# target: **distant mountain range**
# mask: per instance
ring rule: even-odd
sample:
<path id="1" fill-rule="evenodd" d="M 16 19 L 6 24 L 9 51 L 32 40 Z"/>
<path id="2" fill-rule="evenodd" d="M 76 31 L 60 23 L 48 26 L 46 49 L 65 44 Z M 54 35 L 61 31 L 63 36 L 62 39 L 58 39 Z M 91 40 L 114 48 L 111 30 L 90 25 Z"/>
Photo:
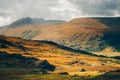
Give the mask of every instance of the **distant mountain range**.
<path id="1" fill-rule="evenodd" d="M 54 24 L 63 23 L 65 21 L 57 20 L 45 20 L 42 18 L 35 18 L 25 17 L 27 18 L 23 18 L 14 22 L 9 25 L 13 27 L 17 26 L 15 27 L 19 26 L 30 25 L 30 24 L 34 25 L 47 24 L 53 23 Z"/>
<path id="2" fill-rule="evenodd" d="M 58 20 L 45 20 L 42 18 L 34 18 L 27 17 L 20 19 L 16 21 L 15 21 L 9 25 L 5 26 L 2 26 L 8 28 L 13 27 L 11 28 L 21 26 L 32 25 L 36 25 L 49 24 L 55 24 L 64 23 L 66 21 Z"/>
<path id="3" fill-rule="evenodd" d="M 84 50 L 90 52 L 98 52 L 103 51 L 106 49 L 112 48 L 111 52 L 119 52 L 120 50 L 120 17 L 106 17 L 108 18 L 102 17 L 95 17 L 81 18 L 77 18 L 72 20 L 68 22 L 66 22 L 58 20 L 45 20 L 41 18 L 42 19 L 32 19 L 28 17 L 27 17 L 14 22 L 7 26 L 7 28 L 4 27 L 3 31 L 1 28 L 0 34 L 3 35 L 18 37 L 21 37 L 27 39 L 37 40 L 41 40 L 52 41 L 57 43 L 61 45 L 67 46 L 73 48 L 77 50 Z"/>

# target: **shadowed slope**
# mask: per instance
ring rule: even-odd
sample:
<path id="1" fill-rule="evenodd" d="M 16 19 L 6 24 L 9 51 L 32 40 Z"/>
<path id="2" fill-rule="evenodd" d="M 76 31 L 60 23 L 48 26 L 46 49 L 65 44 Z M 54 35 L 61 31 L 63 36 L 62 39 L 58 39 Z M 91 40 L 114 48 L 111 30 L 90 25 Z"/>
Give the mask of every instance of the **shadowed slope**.
<path id="1" fill-rule="evenodd" d="M 92 54 L 91 53 L 80 50 L 75 50 L 71 48 L 60 45 L 51 41 L 37 41 L 33 40 L 35 41 L 31 40 L 27 40 L 20 38 L 15 37 L 11 37 L 3 36 L 1 34 L 0 39 L 0 46 L 1 50 L 0 51 L 2 51 L 2 49 L 7 51 L 8 48 L 8 51 L 10 47 L 12 50 L 12 48 L 17 50 L 18 48 L 18 53 L 20 49 L 21 52 L 27 53 L 28 52 L 29 54 L 29 51 L 34 51 L 32 52 L 36 51 L 40 52 L 38 51 L 43 52 L 45 51 L 50 52 L 54 52 L 54 53 L 58 51 L 56 50 L 64 51 L 66 51 L 76 53 L 80 53 L 90 55 L 94 55 Z M 16 52 L 17 51 L 13 51 L 12 53 Z M 45 50 L 44 48 L 45 46 Z M 55 50 L 53 50 L 54 48 Z M 19 54 L 21 54 L 20 52 Z"/>
<path id="2" fill-rule="evenodd" d="M 54 70 L 54 66 L 53 66 L 46 61 L 44 60 L 40 60 L 36 58 L 30 57 L 26 57 L 19 54 L 9 54 L 5 52 L 0 52 L 0 66 L 1 64 L 0 68 L 19 68 L 23 69 L 21 68 L 26 69 L 36 69 L 34 68 L 39 69 L 40 69 L 44 71 L 45 70 Z"/>

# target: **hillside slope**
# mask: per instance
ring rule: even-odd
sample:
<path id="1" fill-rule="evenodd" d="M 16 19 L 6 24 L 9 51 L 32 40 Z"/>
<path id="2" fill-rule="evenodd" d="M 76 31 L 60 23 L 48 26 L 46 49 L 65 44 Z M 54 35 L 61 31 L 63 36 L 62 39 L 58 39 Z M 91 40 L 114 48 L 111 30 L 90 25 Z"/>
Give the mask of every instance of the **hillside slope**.
<path id="1" fill-rule="evenodd" d="M 120 33 L 119 24 L 120 18 L 118 17 L 114 18 L 77 18 L 65 23 L 56 24 L 52 24 L 36 25 L 27 25 L 19 27 L 6 29 L 1 31 L 1 34 L 10 36 L 21 37 L 27 39 L 40 40 L 44 40 L 53 41 L 62 45 L 67 46 L 73 48 L 77 50 L 84 50 L 90 52 L 97 52 L 104 51 L 106 49 L 112 49 L 111 52 L 119 52 L 120 50 Z M 109 53 L 108 55 L 110 55 Z"/>
<path id="2" fill-rule="evenodd" d="M 99 57 L 88 52 L 83 51 L 79 50 L 75 50 L 68 47 L 62 46 L 50 41 L 42 41 L 28 40 L 20 38 L 4 36 L 0 36 L 0 65 L 1 65 L 0 69 L 3 68 L 20 68 L 20 69 L 24 68 L 31 69 L 35 68 L 35 70 L 39 70 L 39 66 L 41 70 L 54 70 L 54 71 L 50 73 L 61 73 L 66 72 L 71 75 L 77 74 L 80 75 L 99 75 L 105 73 L 103 72 L 118 70 L 120 69 L 120 61 L 115 59 L 109 58 Z M 85 72 L 81 72 L 84 68 Z M 54 66 L 52 66 L 53 64 Z M 55 66 L 55 68 L 53 67 Z M 2 71 L 4 71 L 3 69 Z M 2 74 L 1 72 L 0 74 Z"/>
<path id="3" fill-rule="evenodd" d="M 83 54 L 92 55 L 91 53 L 80 50 L 75 50 L 71 48 L 60 45 L 51 41 L 45 41 L 29 40 L 15 37 L 11 37 L 0 35 L 0 51 L 2 52 L 6 52 L 10 54 L 17 54 L 26 55 L 30 55 L 32 52 L 34 56 L 35 55 L 38 53 L 45 53 L 43 52 L 48 53 L 46 52 L 53 53 L 63 54 L 67 53 L 70 54 L 74 53 L 78 53 L 82 54 L 81 53 Z M 36 54 L 34 53 L 35 51 L 36 53 Z"/>

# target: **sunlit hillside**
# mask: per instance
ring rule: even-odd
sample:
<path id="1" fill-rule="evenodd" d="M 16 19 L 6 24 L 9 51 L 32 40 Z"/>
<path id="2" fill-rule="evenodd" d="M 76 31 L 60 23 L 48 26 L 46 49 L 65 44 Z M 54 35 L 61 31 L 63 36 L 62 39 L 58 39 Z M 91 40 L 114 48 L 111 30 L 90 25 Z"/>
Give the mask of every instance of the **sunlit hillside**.
<path id="1" fill-rule="evenodd" d="M 9 54 L 8 59 L 10 59 L 9 56 L 12 56 L 14 54 L 19 54 L 23 56 L 37 58 L 35 59 L 46 60 L 52 65 L 55 66 L 55 70 L 51 72 L 48 73 L 53 74 L 68 74 L 72 76 L 75 75 L 84 76 L 89 75 L 94 76 L 101 75 L 109 71 L 113 71 L 118 70 L 120 69 L 120 61 L 116 59 L 101 57 L 94 55 L 88 52 L 75 50 L 68 47 L 62 46 L 50 41 L 37 41 L 27 40 L 19 38 L 3 36 L 0 36 L 0 54 L 5 53 Z M 5 66 L 9 65 L 14 68 L 12 64 L 13 64 L 13 63 L 5 64 L 3 65 L 3 61 L 1 61 L 1 65 Z M 19 68 L 19 64 L 18 64 L 14 62 L 14 63 L 14 65 L 18 65 Z M 15 58 L 16 60 L 18 59 L 16 58 Z M 1 59 L 3 58 L 2 56 Z M 19 55 L 18 56 L 19 58 Z"/>
<path id="2" fill-rule="evenodd" d="M 31 23 L 26 25 L 21 26 L 11 27 L 11 26 L 7 28 L 0 31 L 1 34 L 11 36 L 17 37 L 21 37 L 26 39 L 39 40 L 43 40 L 52 41 L 62 45 L 70 47 L 77 50 L 85 50 L 85 51 L 99 54 L 107 56 L 120 56 L 119 52 L 120 50 L 120 40 L 119 35 L 120 37 L 119 24 L 119 17 L 113 18 L 92 18 L 88 17 L 90 18 L 77 18 L 72 20 L 68 22 L 63 22 L 55 24 L 56 23 L 47 23 L 39 25 L 39 24 L 36 25 Z M 109 49 L 112 49 L 110 55 L 109 53 L 105 53 L 105 54 L 99 52 L 106 50 L 110 47 L 112 47 Z M 18 24 L 22 24 L 21 22 Z M 15 25 L 15 22 L 14 23 Z M 110 23 L 112 24 L 109 24 Z"/>

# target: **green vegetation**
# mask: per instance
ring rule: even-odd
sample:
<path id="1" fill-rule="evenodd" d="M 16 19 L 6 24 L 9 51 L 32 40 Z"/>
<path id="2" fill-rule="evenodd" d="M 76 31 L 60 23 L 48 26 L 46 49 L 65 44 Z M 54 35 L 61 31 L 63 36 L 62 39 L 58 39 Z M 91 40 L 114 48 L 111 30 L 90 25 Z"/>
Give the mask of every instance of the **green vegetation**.
<path id="1" fill-rule="evenodd" d="M 19 75 L 5 76 L 0 76 L 0 79 L 3 80 L 109 80 L 107 79 L 114 80 L 120 80 L 120 75 L 119 77 L 120 73 L 120 72 L 116 71 L 114 72 L 109 72 L 99 76 L 78 76 L 76 75 L 72 76 L 68 75 L 54 74 L 33 74 Z"/>
<path id="2" fill-rule="evenodd" d="M 38 34 L 37 30 L 36 32 L 32 32 L 31 34 L 27 36 L 27 39 L 31 39 L 38 35 Z"/>
<path id="3" fill-rule="evenodd" d="M 116 70 L 118 71 L 111 71 L 104 74 L 100 76 L 93 77 L 93 80 L 120 80 L 120 70 Z"/>
<path id="4" fill-rule="evenodd" d="M 30 30 L 26 30 L 28 31 L 24 31 L 20 36 L 24 38 L 26 38 L 26 36 L 27 36 L 33 31 Z"/>
<path id="5" fill-rule="evenodd" d="M 38 31 L 27 30 L 27 31 L 22 32 L 20 35 L 20 37 L 26 38 L 27 39 L 31 39 L 38 35 Z"/>

